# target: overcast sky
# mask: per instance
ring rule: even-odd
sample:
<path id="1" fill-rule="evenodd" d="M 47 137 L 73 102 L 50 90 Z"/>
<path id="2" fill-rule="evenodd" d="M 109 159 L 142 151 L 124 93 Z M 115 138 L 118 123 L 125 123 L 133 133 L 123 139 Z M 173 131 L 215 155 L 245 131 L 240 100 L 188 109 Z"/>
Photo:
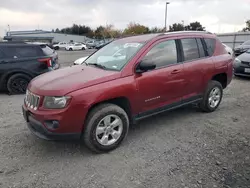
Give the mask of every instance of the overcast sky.
<path id="1" fill-rule="evenodd" d="M 161 0 L 58 0 L 54 1 L 50 0 L 0 0 L 0 36 L 3 36 L 9 25 L 11 30 L 20 30 L 41 29 L 48 30 L 70 26 L 74 23 L 88 25 L 94 28 L 99 25 L 112 24 L 119 29 L 123 29 L 131 21 L 137 22 L 152 27 L 156 26 L 160 27 L 164 27 L 164 23 L 165 1 Z M 242 29 L 245 25 L 245 21 L 250 18 L 250 0 L 169 0 L 170 4 L 168 6 L 168 25 L 184 20 L 184 23 L 187 24 L 193 21 L 200 21 L 209 31 L 218 33 L 227 32 L 233 32 Z"/>

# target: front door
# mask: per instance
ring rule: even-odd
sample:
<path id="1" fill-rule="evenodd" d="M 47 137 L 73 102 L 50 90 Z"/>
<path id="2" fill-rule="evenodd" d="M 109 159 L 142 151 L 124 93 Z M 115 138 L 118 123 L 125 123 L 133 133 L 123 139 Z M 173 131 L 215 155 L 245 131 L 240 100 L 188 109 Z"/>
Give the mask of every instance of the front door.
<path id="1" fill-rule="evenodd" d="M 169 105 L 180 102 L 182 97 L 183 81 L 183 64 L 178 61 L 177 47 L 176 42 L 173 38 L 169 40 L 163 40 L 159 41 L 153 45 L 144 53 L 144 57 L 141 60 L 146 59 L 151 61 L 156 64 L 156 69 L 151 71 L 145 72 L 141 74 L 136 74 L 135 78 L 138 90 L 138 99 L 137 103 L 139 107 L 138 111 L 145 115 L 145 113 L 154 113 L 154 109 L 157 111 L 162 110 Z"/>

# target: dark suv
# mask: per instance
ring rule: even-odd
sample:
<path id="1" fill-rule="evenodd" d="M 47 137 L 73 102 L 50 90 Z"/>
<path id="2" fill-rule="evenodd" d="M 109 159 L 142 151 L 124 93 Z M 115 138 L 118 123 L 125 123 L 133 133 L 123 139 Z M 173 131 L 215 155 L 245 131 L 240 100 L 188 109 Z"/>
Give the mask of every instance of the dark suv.
<path id="1" fill-rule="evenodd" d="M 8 43 L 2 42 L 4 43 L 0 43 L 0 90 L 7 91 L 11 94 L 18 94 L 25 93 L 27 87 L 30 80 L 36 76 L 49 71 L 59 68 L 57 60 L 53 54 L 45 53 L 39 45 L 28 44 L 22 43 Z"/>
<path id="2" fill-rule="evenodd" d="M 215 35 L 203 32 L 178 32 L 162 34 L 152 34 L 125 38 L 114 41 L 105 46 L 86 59 L 82 65 L 69 67 L 40 76 L 32 80 L 28 87 L 23 106 L 23 115 L 31 131 L 38 137 L 51 140 L 77 138 L 82 138 L 86 145 L 94 151 L 101 152 L 109 151 L 117 147 L 127 135 L 130 124 L 144 118 L 189 104 L 196 103 L 204 112 L 212 112 L 216 110 L 222 101 L 223 91 L 232 80 L 233 70 L 232 64 L 233 60 L 231 55 L 226 52 L 225 48 Z"/>

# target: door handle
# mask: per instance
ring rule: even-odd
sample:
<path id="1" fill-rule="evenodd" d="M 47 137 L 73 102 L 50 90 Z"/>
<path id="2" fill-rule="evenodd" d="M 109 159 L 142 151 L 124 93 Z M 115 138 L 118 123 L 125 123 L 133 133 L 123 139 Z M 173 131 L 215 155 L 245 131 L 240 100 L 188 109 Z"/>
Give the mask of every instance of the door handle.
<path id="1" fill-rule="evenodd" d="M 174 70 L 170 73 L 173 74 L 177 74 L 181 72 L 181 70 L 177 69 Z"/>

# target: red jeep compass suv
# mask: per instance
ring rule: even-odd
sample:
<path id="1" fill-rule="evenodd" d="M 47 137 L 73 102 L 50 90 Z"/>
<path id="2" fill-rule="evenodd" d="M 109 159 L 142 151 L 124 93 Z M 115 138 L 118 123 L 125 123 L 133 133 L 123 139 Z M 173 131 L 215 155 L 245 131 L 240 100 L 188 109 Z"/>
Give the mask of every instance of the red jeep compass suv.
<path id="1" fill-rule="evenodd" d="M 39 76 L 32 80 L 28 87 L 23 107 L 23 114 L 30 130 L 38 137 L 49 140 L 81 138 L 89 149 L 98 152 L 107 152 L 117 147 L 127 135 L 130 124 L 147 117 L 192 103 L 197 103 L 204 112 L 212 112 L 218 107 L 222 99 L 223 91 L 231 81 L 233 72 L 232 65 L 232 58 L 225 50 L 224 46 L 214 35 L 204 32 L 175 32 L 163 34 L 152 34 L 125 38 L 114 41 L 93 54 L 81 65 L 68 67 Z"/>

